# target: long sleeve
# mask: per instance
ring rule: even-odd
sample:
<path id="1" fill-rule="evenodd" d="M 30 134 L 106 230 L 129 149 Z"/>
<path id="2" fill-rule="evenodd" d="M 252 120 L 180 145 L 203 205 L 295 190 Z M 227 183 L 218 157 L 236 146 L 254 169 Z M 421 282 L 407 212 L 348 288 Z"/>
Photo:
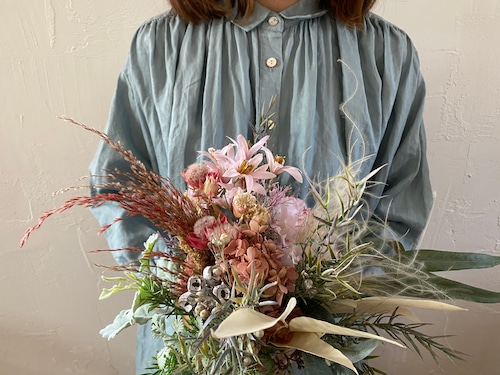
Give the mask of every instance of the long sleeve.
<path id="1" fill-rule="evenodd" d="M 390 228 L 407 249 L 413 249 L 418 245 L 418 241 L 426 225 L 429 216 L 433 201 L 426 154 L 426 140 L 424 127 L 423 114 L 425 95 L 425 85 L 421 72 L 417 53 L 409 38 L 404 33 L 399 39 L 393 38 L 386 38 L 393 41 L 394 45 L 386 46 L 386 54 L 399 49 L 398 58 L 394 58 L 394 53 L 386 57 L 387 61 L 383 77 L 382 103 L 388 108 L 392 108 L 387 114 L 387 121 L 386 130 L 380 144 L 375 164 L 380 165 L 387 164 L 387 168 L 383 169 L 379 178 L 385 182 L 382 186 L 381 198 L 374 210 L 374 215 L 382 220 L 386 220 Z"/>
<path id="2" fill-rule="evenodd" d="M 389 230 L 384 234 L 398 240 L 408 249 L 415 248 L 428 220 L 433 200 L 426 157 L 426 142 L 423 121 L 423 112 L 425 97 L 425 87 L 416 50 L 407 34 L 399 28 L 372 14 L 367 17 L 364 31 L 353 30 L 343 25 L 338 25 L 338 39 L 342 69 L 342 97 L 344 101 L 345 118 L 342 127 L 345 131 L 345 149 L 349 150 L 345 158 L 354 162 L 364 160 L 359 172 L 362 177 L 377 168 L 382 167 L 373 180 L 374 184 L 366 196 L 366 211 L 370 216 L 387 223 Z M 351 47 L 357 45 L 357 50 Z"/>
<path id="3" fill-rule="evenodd" d="M 382 195 L 374 214 L 381 219 L 386 219 L 391 229 L 395 232 L 396 236 L 407 249 L 413 249 L 418 245 L 418 241 L 426 225 L 431 209 L 433 200 L 426 155 L 426 141 L 422 115 L 425 91 L 423 82 L 418 75 L 410 79 L 414 82 L 403 82 L 401 99 L 396 101 L 392 115 L 391 122 L 404 122 L 404 129 L 399 144 L 392 145 L 393 159 L 387 171 L 387 180 Z M 384 147 L 390 148 L 390 139 L 386 139 Z"/>

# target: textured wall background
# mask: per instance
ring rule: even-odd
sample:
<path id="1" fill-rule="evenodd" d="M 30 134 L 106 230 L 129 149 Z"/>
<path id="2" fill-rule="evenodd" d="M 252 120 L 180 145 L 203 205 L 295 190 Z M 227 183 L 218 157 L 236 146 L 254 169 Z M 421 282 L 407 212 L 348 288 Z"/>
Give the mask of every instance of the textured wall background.
<path id="1" fill-rule="evenodd" d="M 129 295 L 98 303 L 101 270 L 93 263 L 111 264 L 109 254 L 87 254 L 88 250 L 107 247 L 103 237 L 96 237 L 97 225 L 86 210 L 74 211 L 49 221 L 44 229 L 34 235 L 24 250 L 19 250 L 17 244 L 26 227 L 33 224 L 40 213 L 61 203 L 67 196 L 53 197 L 51 193 L 63 187 L 80 184 L 97 144 L 96 138 L 80 129 L 57 120 L 55 116 L 65 114 L 100 129 L 104 124 L 118 72 L 125 58 L 133 32 L 143 20 L 164 10 L 163 0 L 106 2 L 95 0 L 19 0 L 15 1 L 2 0 L 0 6 L 0 130 L 0 237 L 4 241 L 0 253 L 0 374 L 58 374 L 133 374 L 134 332 L 127 332 L 110 342 L 101 339 L 98 332 L 121 309 L 129 307 Z M 500 0 L 382 0 L 376 11 L 407 31 L 420 51 L 422 69 L 428 83 L 428 96 L 426 118 L 432 179 L 437 198 L 432 218 L 422 246 L 462 251 L 472 250 L 500 254 L 500 71 L 499 66 Z M 427 356 L 424 363 L 414 352 L 385 348 L 381 350 L 387 357 L 377 364 L 389 373 L 406 375 L 497 373 L 500 343 L 494 332 L 500 322 L 500 306 L 463 305 L 470 309 L 468 313 L 450 314 L 423 314 L 424 319 L 435 322 L 431 333 L 458 335 L 447 340 L 453 347 L 469 354 L 468 361 L 455 366 L 444 358 L 438 366 Z M 482 272 L 459 272 L 452 277 L 486 288 L 500 290 L 499 268 Z"/>

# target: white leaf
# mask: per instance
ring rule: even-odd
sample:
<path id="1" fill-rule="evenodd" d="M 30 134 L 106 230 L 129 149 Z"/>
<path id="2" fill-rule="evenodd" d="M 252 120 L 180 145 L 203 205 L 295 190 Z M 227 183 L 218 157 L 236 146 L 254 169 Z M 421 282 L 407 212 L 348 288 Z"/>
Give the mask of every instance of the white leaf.
<path id="1" fill-rule="evenodd" d="M 114 321 L 99 332 L 103 338 L 107 338 L 108 340 L 112 339 L 119 333 L 124 329 L 134 324 L 132 309 L 123 310 L 115 317 Z"/>
<path id="2" fill-rule="evenodd" d="M 330 323 L 302 316 L 292 319 L 289 324 L 289 328 L 291 332 L 314 332 L 320 335 L 327 334 L 331 334 L 349 336 L 360 337 L 372 339 L 375 339 L 393 344 L 405 348 L 405 346 L 393 340 L 387 339 L 387 338 L 366 332 L 335 325 Z"/>
<path id="3" fill-rule="evenodd" d="M 358 374 L 352 362 L 340 351 L 319 338 L 317 334 L 310 332 L 295 332 L 291 341 L 285 345 L 279 344 L 274 344 L 275 346 L 296 349 L 321 357 L 346 367 Z"/>
<path id="4" fill-rule="evenodd" d="M 242 335 L 256 332 L 270 328 L 277 324 L 280 320 L 285 320 L 288 315 L 292 312 L 296 305 L 296 299 L 291 297 L 284 312 L 277 318 L 273 318 L 249 308 L 241 308 L 235 311 L 226 318 L 219 326 L 216 331 L 212 333 L 213 337 L 218 338 L 224 338 Z"/>

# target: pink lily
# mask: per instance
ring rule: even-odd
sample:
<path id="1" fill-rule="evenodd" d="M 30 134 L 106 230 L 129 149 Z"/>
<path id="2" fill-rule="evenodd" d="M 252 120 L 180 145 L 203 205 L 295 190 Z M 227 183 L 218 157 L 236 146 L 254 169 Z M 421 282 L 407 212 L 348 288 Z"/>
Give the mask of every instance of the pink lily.
<path id="1" fill-rule="evenodd" d="M 241 134 L 237 136 L 236 142 L 234 139 L 228 137 L 233 143 L 237 148 L 237 154 L 239 159 L 243 159 L 248 160 L 254 156 L 258 151 L 262 149 L 265 151 L 267 148 L 263 146 L 269 138 L 269 136 L 265 136 L 251 147 L 249 148 L 248 142 L 245 137 L 244 138 Z"/>
<path id="2" fill-rule="evenodd" d="M 269 149 L 264 148 L 264 152 L 265 152 L 270 172 L 274 173 L 276 175 L 286 172 L 292 176 L 296 180 L 301 184 L 303 180 L 300 170 L 298 168 L 290 166 L 285 166 L 277 160 Z"/>
<path id="3" fill-rule="evenodd" d="M 273 173 L 269 172 L 267 164 L 260 165 L 263 159 L 263 154 L 258 154 L 249 160 L 244 159 L 242 160 L 232 160 L 233 165 L 223 175 L 223 177 L 235 179 L 243 179 L 245 182 L 245 187 L 247 192 L 254 192 L 265 195 L 266 192 L 263 186 L 256 181 L 259 180 L 271 179 L 277 176 Z"/>

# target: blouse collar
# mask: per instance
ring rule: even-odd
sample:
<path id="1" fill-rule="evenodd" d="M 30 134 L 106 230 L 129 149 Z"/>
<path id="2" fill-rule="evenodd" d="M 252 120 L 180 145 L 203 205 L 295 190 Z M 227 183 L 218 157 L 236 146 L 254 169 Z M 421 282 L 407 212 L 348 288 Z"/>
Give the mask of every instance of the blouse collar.
<path id="1" fill-rule="evenodd" d="M 327 10 L 320 8 L 317 1 L 309 0 L 300 0 L 278 14 L 286 20 L 288 20 L 287 24 L 294 24 L 303 20 L 315 18 L 319 17 L 327 13 Z M 255 28 L 267 19 L 272 12 L 272 11 L 256 2 L 255 1 L 254 9 L 250 17 L 243 21 L 241 21 L 241 17 L 237 15 L 237 7 L 233 11 L 232 21 L 235 25 L 248 32 Z"/>

